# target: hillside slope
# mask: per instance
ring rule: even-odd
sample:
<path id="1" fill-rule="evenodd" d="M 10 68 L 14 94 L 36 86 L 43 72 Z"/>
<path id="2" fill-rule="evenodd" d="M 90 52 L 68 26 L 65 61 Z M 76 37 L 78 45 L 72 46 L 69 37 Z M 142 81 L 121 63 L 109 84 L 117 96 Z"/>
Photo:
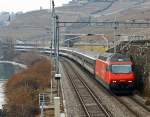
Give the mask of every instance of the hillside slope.
<path id="1" fill-rule="evenodd" d="M 120 20 L 124 20 L 124 21 L 136 19 L 137 20 L 149 20 L 150 18 L 150 7 L 149 9 L 150 2 L 147 0 L 118 0 L 114 2 L 111 6 L 110 5 L 112 3 L 108 2 L 90 2 L 86 4 L 82 5 L 70 5 L 72 4 L 65 6 L 56 8 L 56 12 L 59 16 L 60 17 L 60 21 L 92 21 L 113 20 L 115 19 Z M 0 40 L 21 40 L 25 41 L 36 42 L 39 40 L 42 42 L 46 41 L 46 44 L 50 39 L 50 14 L 48 10 L 40 10 L 38 11 L 34 11 L 23 14 L 17 16 L 16 19 L 11 22 L 10 25 L 0 29 Z M 69 25 L 69 27 L 65 28 L 61 28 L 61 32 L 68 31 L 66 32 L 79 33 L 108 33 L 112 33 L 108 31 L 111 29 L 101 29 L 97 27 L 87 25 L 83 25 L 79 24 L 80 25 Z M 109 7 L 107 6 L 110 6 L 108 9 L 103 11 L 104 12 L 97 12 L 103 9 Z"/>
<path id="2" fill-rule="evenodd" d="M 91 14 L 90 21 L 133 21 L 142 22 L 140 21 L 149 22 L 150 20 L 150 7 L 149 9 L 150 1 L 148 0 L 119 0 L 115 2 L 114 2 L 112 6 L 108 9 L 102 12 L 95 14 Z M 78 27 L 73 25 L 72 29 L 72 33 L 81 33 L 79 32 L 86 33 L 93 33 L 93 34 L 97 33 L 109 35 L 113 38 L 112 39 L 114 38 L 114 29 L 109 28 L 101 28 L 98 26 L 92 26 L 88 24 L 79 28 Z M 129 35 L 145 35 L 147 39 L 150 35 L 149 33 L 150 29 L 146 29 L 136 28 L 137 29 L 133 28 L 127 29 L 124 27 L 123 27 L 116 30 L 116 35 L 126 34 Z M 71 29 L 70 27 L 69 30 Z"/>

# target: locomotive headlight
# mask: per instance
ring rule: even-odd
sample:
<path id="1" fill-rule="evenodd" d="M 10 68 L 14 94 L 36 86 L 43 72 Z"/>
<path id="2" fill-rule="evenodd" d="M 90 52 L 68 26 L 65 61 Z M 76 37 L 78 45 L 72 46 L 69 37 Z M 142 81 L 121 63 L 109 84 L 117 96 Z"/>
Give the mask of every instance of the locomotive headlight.
<path id="1" fill-rule="evenodd" d="M 130 83 L 133 81 L 128 81 Z"/>
<path id="2" fill-rule="evenodd" d="M 118 81 L 113 81 L 111 82 L 116 83 Z"/>

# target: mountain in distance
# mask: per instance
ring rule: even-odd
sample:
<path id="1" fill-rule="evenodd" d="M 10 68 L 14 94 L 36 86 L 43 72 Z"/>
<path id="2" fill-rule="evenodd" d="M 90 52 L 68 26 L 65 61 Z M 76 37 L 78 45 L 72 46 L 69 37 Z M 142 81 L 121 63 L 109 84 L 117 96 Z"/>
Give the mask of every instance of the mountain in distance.
<path id="1" fill-rule="evenodd" d="M 93 0 L 93 2 L 90 1 L 86 4 L 77 5 L 73 4 L 76 2 L 70 2 L 70 4 L 60 7 L 56 8 L 56 14 L 58 14 L 60 19 L 58 20 L 63 21 L 89 21 L 89 20 L 93 21 L 106 20 L 113 20 L 116 15 L 118 20 L 120 19 L 126 21 L 137 17 L 139 20 L 143 18 L 142 16 L 145 14 L 145 18 L 146 18 L 150 17 L 148 10 L 149 11 L 150 10 L 149 6 L 150 4 L 149 0 L 114 0 L 112 6 L 111 4 L 110 6 L 111 2 L 105 2 L 105 0 L 103 0 L 100 2 L 97 0 Z M 26 40 L 33 41 L 42 40 L 40 41 L 46 40 L 50 40 L 50 34 L 51 34 L 49 29 L 51 28 L 50 21 L 50 14 L 49 10 L 36 10 L 38 11 L 34 11 L 25 13 L 21 13 L 17 15 L 12 13 L 1 13 L 0 16 L 0 22 L 9 22 L 10 19 L 12 19 L 9 25 L 5 26 L 5 27 L 0 29 L 0 37 L 1 39 L 5 39 Z M 69 25 L 69 30 L 65 30 L 64 28 L 61 28 L 61 32 L 68 31 L 78 33 L 83 32 L 81 33 L 86 33 L 88 34 L 89 32 L 102 33 L 102 30 L 98 28 L 85 26 L 80 25 L 78 26 Z M 102 10 L 106 8 L 107 6 L 108 8 L 107 10 L 101 11 Z"/>

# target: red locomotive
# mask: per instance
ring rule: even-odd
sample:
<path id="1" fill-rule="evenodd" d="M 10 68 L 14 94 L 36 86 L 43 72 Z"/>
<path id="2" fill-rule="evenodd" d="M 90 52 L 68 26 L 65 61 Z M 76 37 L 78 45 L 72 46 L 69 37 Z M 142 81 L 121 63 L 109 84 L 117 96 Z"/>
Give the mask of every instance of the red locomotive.
<path id="1" fill-rule="evenodd" d="M 132 68 L 133 65 L 129 57 L 122 55 L 118 53 L 104 53 L 106 54 L 101 54 L 97 60 L 96 58 L 95 75 L 97 80 L 101 82 L 104 86 L 116 92 L 117 91 L 122 91 L 133 92 L 134 88 L 135 78 Z"/>
<path id="2" fill-rule="evenodd" d="M 92 74 L 95 75 L 95 79 L 98 81 L 108 89 L 114 92 L 127 92 L 132 93 L 134 89 L 135 85 L 135 76 L 132 69 L 133 64 L 130 59 L 130 58 L 124 55 L 117 53 L 109 53 L 99 54 L 101 55 L 97 58 L 92 57 L 77 51 L 64 49 L 61 52 L 62 55 L 67 57 L 75 61 L 85 68 L 88 71 Z"/>

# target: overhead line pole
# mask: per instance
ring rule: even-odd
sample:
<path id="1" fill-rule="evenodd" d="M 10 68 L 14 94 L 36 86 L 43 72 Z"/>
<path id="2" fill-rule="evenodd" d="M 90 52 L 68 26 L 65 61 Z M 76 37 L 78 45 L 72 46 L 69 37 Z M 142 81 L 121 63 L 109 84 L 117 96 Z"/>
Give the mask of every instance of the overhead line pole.
<path id="1" fill-rule="evenodd" d="M 59 29 L 59 19 L 58 15 L 55 14 L 55 7 L 54 0 L 52 1 L 53 9 L 53 24 L 54 28 L 53 26 L 54 30 L 53 35 L 54 39 L 53 37 L 54 41 L 54 45 L 53 43 L 54 47 L 54 54 L 55 68 L 55 78 L 57 81 L 57 88 L 58 92 L 57 96 L 59 96 L 59 85 L 61 74 L 60 76 L 59 69 L 59 35 L 60 37 L 59 32 L 60 34 Z"/>
<path id="2" fill-rule="evenodd" d="M 55 19 L 55 31 L 56 29 L 55 35 L 56 33 L 55 42 L 55 51 L 56 57 L 55 55 L 56 59 L 56 67 L 57 65 L 56 70 L 57 75 L 59 73 L 59 69 L 58 65 L 59 61 L 59 22 L 58 24 L 59 20 L 59 18 L 56 14 Z"/>
<path id="3" fill-rule="evenodd" d="M 54 55 L 55 69 L 54 67 L 55 71 L 55 76 L 54 76 L 57 81 L 57 97 L 54 97 L 54 103 L 55 117 L 60 117 L 60 100 L 59 89 L 60 91 L 59 86 L 61 74 L 60 76 L 59 71 L 59 22 L 58 24 L 59 20 L 58 18 L 59 18 L 55 13 L 55 5 L 54 0 L 52 0 L 52 10 L 53 26 L 53 39 L 54 43 L 53 41 L 54 51 Z"/>
<path id="4" fill-rule="evenodd" d="M 51 58 L 51 77 L 50 84 L 51 82 L 50 96 L 50 102 L 52 105 L 53 99 L 53 70 L 52 59 L 53 45 L 53 30 L 52 32 L 53 28 L 52 30 L 53 22 L 53 11 L 52 4 L 52 0 L 50 0 L 50 14 L 51 12 L 50 19 L 50 25 L 51 23 L 50 27 L 51 31 L 50 29 L 51 33 L 51 46 L 50 44 L 51 52 L 51 56 L 50 54 Z"/>
<path id="5" fill-rule="evenodd" d="M 55 5 L 54 0 L 52 0 L 52 10 L 53 24 L 53 42 L 54 50 L 54 54 L 55 68 L 55 72 L 56 70 L 57 62 L 56 64 L 57 51 L 56 50 L 57 44 L 56 40 L 57 42 L 57 36 L 56 23 L 56 18 L 55 9 Z"/>
<path id="6" fill-rule="evenodd" d="M 114 26 L 114 53 L 118 52 L 117 51 L 117 47 L 115 46 L 117 46 L 116 41 L 116 34 L 117 26 Z M 115 23 L 116 21 L 116 16 L 115 18 Z"/>
<path id="7" fill-rule="evenodd" d="M 51 51 L 51 59 L 52 57 L 52 51 L 53 39 L 53 30 L 52 32 L 53 28 L 52 30 L 53 22 L 52 24 L 53 18 L 52 11 L 53 13 L 52 4 L 52 0 L 50 0 L 50 27 L 51 39 L 51 43 L 50 47 Z"/>

